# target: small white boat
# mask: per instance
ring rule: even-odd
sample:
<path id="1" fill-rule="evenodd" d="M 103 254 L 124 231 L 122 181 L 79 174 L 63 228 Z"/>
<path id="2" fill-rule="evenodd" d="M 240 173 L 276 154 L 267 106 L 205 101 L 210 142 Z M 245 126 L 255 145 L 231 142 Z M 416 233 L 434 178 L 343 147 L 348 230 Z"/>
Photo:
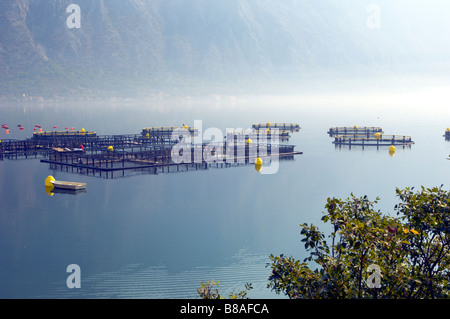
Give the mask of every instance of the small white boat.
<path id="1" fill-rule="evenodd" d="M 56 189 L 57 188 L 73 190 L 77 190 L 84 189 L 86 188 L 86 183 L 73 182 L 65 181 L 58 181 L 54 180 L 56 181 L 50 181 Z"/>

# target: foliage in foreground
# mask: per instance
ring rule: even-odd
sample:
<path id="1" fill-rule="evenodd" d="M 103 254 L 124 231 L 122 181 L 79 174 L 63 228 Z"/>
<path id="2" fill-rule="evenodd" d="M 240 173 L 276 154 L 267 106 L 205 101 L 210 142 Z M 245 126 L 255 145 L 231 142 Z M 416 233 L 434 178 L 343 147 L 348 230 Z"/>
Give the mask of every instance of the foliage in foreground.
<path id="1" fill-rule="evenodd" d="M 423 187 L 415 193 L 413 188 L 395 189 L 400 202 L 395 208 L 398 218 L 386 216 L 374 210 L 374 204 L 378 203 L 378 198 L 372 202 L 366 196 L 358 198 L 353 195 L 345 201 L 334 198 L 328 198 L 325 212 L 322 221 L 331 225 L 331 234 L 326 236 L 315 225 L 301 224 L 301 233 L 305 248 L 310 254 L 303 262 L 283 255 L 277 256 L 270 255 L 272 272 L 267 286 L 279 294 L 283 293 L 290 298 L 306 298 L 310 299 L 331 298 L 449 298 L 450 250 L 450 193 L 440 188 L 427 189 Z M 312 261 L 317 267 L 309 268 Z"/>
<path id="2" fill-rule="evenodd" d="M 219 293 L 218 287 L 220 283 L 213 280 L 206 282 L 201 282 L 201 287 L 197 289 L 199 296 L 203 299 L 225 299 Z M 239 290 L 237 293 L 233 291 L 228 294 L 228 299 L 247 299 L 247 294 L 249 290 L 254 289 L 250 283 L 246 283 L 243 290 Z"/>

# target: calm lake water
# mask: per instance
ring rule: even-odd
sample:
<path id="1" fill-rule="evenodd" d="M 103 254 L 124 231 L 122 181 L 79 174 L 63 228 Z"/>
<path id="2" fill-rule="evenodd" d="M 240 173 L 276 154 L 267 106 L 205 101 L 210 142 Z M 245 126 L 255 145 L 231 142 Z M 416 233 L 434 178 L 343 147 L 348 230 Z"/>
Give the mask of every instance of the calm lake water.
<path id="1" fill-rule="evenodd" d="M 279 172 L 272 175 L 259 175 L 251 165 L 222 169 L 214 168 L 198 171 L 107 179 L 50 170 L 49 166 L 38 159 L 0 161 L 0 298 L 196 298 L 200 282 L 213 279 L 220 282 L 219 289 L 224 296 L 232 290 L 242 289 L 247 281 L 255 288 L 249 292 L 249 298 L 281 298 L 266 287 L 270 269 L 266 268 L 270 254 L 286 254 L 302 259 L 307 255 L 300 241 L 300 223 L 314 223 L 325 229 L 320 220 L 327 197 L 348 197 L 352 191 L 359 196 L 380 197 L 379 209 L 388 214 L 395 214 L 395 187 L 450 185 L 450 143 L 443 138 L 444 130 L 450 126 L 449 89 L 435 88 L 418 91 L 405 89 L 382 94 L 341 94 L 298 96 L 235 96 L 215 95 L 177 98 L 161 95 L 142 101 L 118 101 L 67 103 L 4 103 L 0 105 L 0 122 L 9 124 L 11 131 L 8 135 L 0 131 L 0 139 L 13 138 L 21 139 L 32 135 L 34 124 L 40 124 L 47 131 L 55 126 L 82 128 L 102 134 L 120 134 L 139 133 L 143 127 L 160 126 L 193 125 L 195 120 L 201 120 L 204 128 L 249 128 L 253 122 L 298 122 L 302 129 L 288 142 L 304 153 L 293 160 L 280 162 Z M 329 126 L 381 126 L 386 134 L 411 135 L 415 143 L 411 148 L 398 147 L 394 156 L 389 156 L 387 148 L 336 148 L 327 134 Z M 87 192 L 76 195 L 64 194 L 47 195 L 44 189 L 44 179 L 51 174 L 55 179 L 87 182 Z M 66 285 L 68 264 L 78 264 L 81 269 L 81 289 L 69 289 Z M 22 132 L 16 127 L 19 123 L 26 128 Z"/>

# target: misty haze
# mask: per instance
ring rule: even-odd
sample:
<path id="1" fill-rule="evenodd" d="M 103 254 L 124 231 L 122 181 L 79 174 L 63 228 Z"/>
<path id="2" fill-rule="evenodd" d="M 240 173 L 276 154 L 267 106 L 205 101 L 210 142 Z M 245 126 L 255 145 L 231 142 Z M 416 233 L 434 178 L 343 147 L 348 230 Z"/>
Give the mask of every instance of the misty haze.
<path id="1" fill-rule="evenodd" d="M 448 73 L 448 57 L 450 53 L 448 12 L 450 5 L 444 1 L 379 1 L 375 2 L 354 0 L 340 3 L 333 1 L 197 1 L 160 1 L 156 0 L 130 1 L 115 0 L 103 1 L 80 0 L 76 2 L 80 9 L 78 23 L 72 15 L 75 11 L 66 12 L 72 1 L 8 1 L 0 4 L 0 20 L 2 32 L 0 36 L 0 94 L 6 97 L 16 97 L 21 94 L 40 95 L 46 97 L 74 95 L 78 97 L 101 94 L 132 97 L 151 94 L 162 90 L 183 94 L 237 91 L 244 94 L 248 91 L 295 93 L 311 83 L 333 88 L 333 81 L 360 79 L 392 80 L 402 76 L 422 78 L 432 75 L 442 78 Z"/>
<path id="2" fill-rule="evenodd" d="M 302 262 L 308 255 L 300 236 L 300 223 L 321 225 L 327 197 L 346 198 L 352 193 L 381 199 L 376 209 L 394 217 L 397 187 L 450 187 L 450 1 L 440 0 L 281 0 L 4 0 L 0 1 L 0 259 L 0 298 L 99 298 L 196 299 L 201 282 L 220 281 L 221 296 L 241 290 L 246 282 L 253 285 L 247 297 L 265 299 L 288 298 L 268 288 L 270 254 L 292 256 Z M 201 147 L 208 142 L 208 128 L 220 132 L 252 128 L 260 124 L 258 133 L 271 134 L 277 125 L 283 128 L 281 145 L 286 151 L 275 174 L 262 174 L 260 169 L 273 161 L 258 157 L 260 165 L 244 151 L 245 162 L 234 165 L 222 162 L 176 165 L 168 155 L 179 136 L 169 135 L 177 127 L 204 139 L 187 147 Z M 53 189 L 46 179 L 84 184 L 85 190 Z M 328 132 L 336 126 L 351 131 L 354 136 L 344 134 L 344 143 Z M 381 129 L 385 139 L 368 131 L 357 137 L 363 127 Z M 245 151 L 258 144 L 248 136 L 242 142 Z M 81 278 L 67 273 L 68 266 L 81 270 Z"/>

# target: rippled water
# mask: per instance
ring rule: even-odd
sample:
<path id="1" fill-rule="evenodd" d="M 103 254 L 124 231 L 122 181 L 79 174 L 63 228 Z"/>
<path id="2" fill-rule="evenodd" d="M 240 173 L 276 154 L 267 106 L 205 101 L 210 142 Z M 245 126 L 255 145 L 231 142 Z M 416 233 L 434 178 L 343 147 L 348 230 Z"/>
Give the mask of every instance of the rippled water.
<path id="1" fill-rule="evenodd" d="M 194 120 L 202 120 L 203 128 L 247 128 L 256 122 L 297 122 L 303 128 L 288 142 L 304 153 L 293 160 L 281 162 L 279 171 L 272 175 L 260 175 L 250 166 L 153 175 L 139 175 L 125 178 L 107 179 L 52 170 L 38 159 L 0 161 L 0 298 L 198 298 L 196 291 L 202 281 L 214 280 L 220 282 L 219 289 L 223 295 L 243 288 L 247 281 L 255 288 L 248 293 L 251 298 L 280 298 L 265 287 L 270 270 L 266 266 L 270 254 L 284 254 L 302 258 L 306 256 L 300 241 L 299 224 L 305 222 L 319 224 L 327 196 L 346 197 L 352 192 L 372 198 L 381 197 L 379 209 L 394 215 L 395 187 L 448 185 L 450 144 L 441 136 L 450 124 L 447 90 L 431 91 L 393 93 L 383 98 L 379 95 L 281 96 L 218 96 L 173 98 L 161 96 L 139 102 L 67 103 L 4 103 L 0 106 L 1 120 L 12 127 L 19 123 L 26 127 L 25 132 L 13 129 L 8 137 L 1 131 L 0 139 L 31 136 L 34 124 L 40 124 L 46 129 L 66 126 L 93 130 L 100 134 L 118 134 L 139 133 L 143 127 L 193 124 Z M 386 148 L 336 148 L 326 133 L 330 126 L 381 126 L 387 134 L 411 135 L 416 144 L 406 149 L 398 147 L 394 157 L 390 156 Z M 44 178 L 52 174 L 56 179 L 87 182 L 87 192 L 76 195 L 56 194 L 50 198 L 44 190 Z M 68 289 L 66 266 L 77 263 L 81 269 L 81 289 Z"/>

